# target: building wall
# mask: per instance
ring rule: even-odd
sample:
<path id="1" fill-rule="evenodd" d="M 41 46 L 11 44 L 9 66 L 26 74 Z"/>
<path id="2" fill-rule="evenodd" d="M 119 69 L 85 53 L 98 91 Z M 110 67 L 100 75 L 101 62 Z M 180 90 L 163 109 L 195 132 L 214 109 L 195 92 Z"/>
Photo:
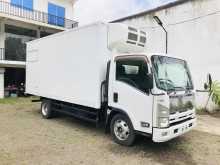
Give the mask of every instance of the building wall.
<path id="1" fill-rule="evenodd" d="M 73 8 L 74 0 L 33 0 L 33 9 L 36 10 L 42 11 L 48 13 L 48 2 L 49 2 L 59 5 L 63 7 L 65 7 L 65 12 L 66 10 L 65 17 L 68 19 L 74 20 L 73 16 L 74 16 L 73 12 Z M 10 0 L 1 0 L 9 3 L 12 1 Z"/>
<path id="2" fill-rule="evenodd" d="M 186 59 L 188 61 L 193 77 L 195 86 L 197 90 L 202 90 L 207 78 L 207 74 L 210 72 L 214 80 L 220 80 L 220 34 L 220 0 L 192 0 L 179 5 L 141 16 L 121 21 L 130 25 L 134 25 L 146 31 L 148 36 L 146 51 L 149 52 L 165 52 L 165 35 L 161 28 L 157 25 L 153 19 L 153 16 L 156 15 L 163 21 L 167 29 L 169 34 L 168 43 L 168 52 L 173 55 Z M 207 99 L 207 93 L 203 93 L 197 92 L 197 102 L 198 107 L 204 107 Z M 210 104 L 208 108 L 215 108 L 214 104 Z"/>
<path id="3" fill-rule="evenodd" d="M 4 98 L 4 70 L 5 72 L 4 68 L 0 68 L 0 99 L 3 98 Z"/>
<path id="4" fill-rule="evenodd" d="M 7 4 L 8 3 L 11 3 L 11 0 L 1 0 L 7 3 L 1 3 L 0 5 L 1 9 L 0 18 L 0 98 L 4 98 L 4 88 L 7 84 L 7 80 L 4 83 L 5 77 L 10 77 L 7 72 L 7 68 L 25 68 L 25 63 L 23 57 L 24 57 L 23 48 L 23 43 L 30 40 L 44 36 L 62 31 L 66 28 L 71 28 L 72 22 L 74 21 L 66 21 L 65 26 L 63 27 L 48 23 L 47 20 L 45 23 L 42 17 L 36 20 L 32 17 L 34 16 L 32 11 L 24 10 L 19 10 L 20 12 L 14 7 L 10 8 L 11 6 Z M 65 8 L 65 18 L 67 19 L 74 20 L 73 7 L 75 0 L 33 0 L 33 9 L 38 11 L 48 13 L 48 4 L 49 2 L 54 4 Z M 14 40 L 19 42 L 18 46 L 15 49 L 13 46 L 15 45 L 13 41 L 9 40 L 6 40 L 7 37 Z M 30 35 L 25 33 L 32 30 L 34 35 Z M 11 26 L 9 31 L 4 27 L 8 27 Z M 18 51 L 11 51 L 11 47 L 16 50 Z M 5 58 L 9 54 L 11 58 Z M 13 13 L 13 12 L 17 12 L 17 15 Z M 22 33 L 18 33 L 19 29 Z M 19 41 L 23 42 L 20 45 Z M 4 73 L 5 68 L 6 68 L 6 72 Z M 20 13 L 25 15 L 19 15 Z M 7 43 L 11 43 L 8 46 Z M 19 52 L 18 49 L 22 49 Z M 15 78 L 13 76 L 13 81 Z M 35 35 L 36 31 L 36 37 Z"/>

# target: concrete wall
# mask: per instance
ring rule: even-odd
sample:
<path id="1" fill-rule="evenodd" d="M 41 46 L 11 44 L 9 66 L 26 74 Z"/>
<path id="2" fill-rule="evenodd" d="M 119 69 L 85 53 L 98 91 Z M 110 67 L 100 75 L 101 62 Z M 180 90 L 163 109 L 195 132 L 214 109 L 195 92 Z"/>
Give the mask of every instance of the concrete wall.
<path id="1" fill-rule="evenodd" d="M 48 2 L 49 2 L 59 5 L 63 7 L 65 7 L 66 13 L 65 17 L 69 19 L 74 20 L 73 15 L 74 17 L 73 10 L 73 5 L 75 0 L 33 0 L 33 6 L 34 10 L 37 10 L 42 11 L 48 13 Z M 3 0 L 1 1 L 5 1 L 10 3 L 12 1 L 10 0 Z"/>
<path id="2" fill-rule="evenodd" d="M 4 69 L 2 68 L 0 68 L 0 99 L 3 98 L 4 98 Z"/>
<path id="3" fill-rule="evenodd" d="M 203 85 L 206 80 L 207 74 L 211 73 L 214 80 L 220 80 L 220 20 L 220 0 L 192 0 L 179 5 L 158 11 L 149 14 L 134 18 L 122 21 L 127 24 L 134 25 L 146 31 L 148 36 L 146 52 L 165 52 L 165 36 L 162 30 L 155 22 L 152 18 L 155 15 L 159 16 L 164 23 L 169 33 L 168 46 L 168 52 L 176 56 L 186 59 L 189 63 L 192 73 L 196 89 L 203 89 Z M 204 107 L 207 99 L 207 93 L 197 93 L 197 102 L 199 107 Z M 211 105 L 210 103 L 210 108 L 216 108 Z"/>

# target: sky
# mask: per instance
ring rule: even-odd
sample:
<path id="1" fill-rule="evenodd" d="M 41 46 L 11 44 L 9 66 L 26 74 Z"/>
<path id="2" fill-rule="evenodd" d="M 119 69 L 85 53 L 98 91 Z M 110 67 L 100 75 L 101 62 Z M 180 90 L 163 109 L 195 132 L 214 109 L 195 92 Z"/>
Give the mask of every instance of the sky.
<path id="1" fill-rule="evenodd" d="M 175 0 L 77 0 L 74 7 L 75 11 L 74 12 L 76 21 L 78 21 L 81 25 L 99 21 L 109 21 L 137 13 L 148 9 L 156 7 L 160 5 Z"/>

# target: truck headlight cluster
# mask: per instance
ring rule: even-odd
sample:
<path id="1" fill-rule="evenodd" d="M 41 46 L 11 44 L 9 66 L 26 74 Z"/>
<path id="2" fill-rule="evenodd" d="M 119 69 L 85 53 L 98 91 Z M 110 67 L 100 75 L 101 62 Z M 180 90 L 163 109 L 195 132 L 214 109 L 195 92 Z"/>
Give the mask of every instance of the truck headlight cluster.
<path id="1" fill-rule="evenodd" d="M 161 128 L 164 128 L 169 127 L 169 118 L 159 118 L 158 126 Z"/>
<path id="2" fill-rule="evenodd" d="M 166 107 L 160 104 L 159 103 L 157 107 L 157 111 L 158 123 L 157 121 L 158 127 L 162 128 L 169 127 L 169 108 Z"/>

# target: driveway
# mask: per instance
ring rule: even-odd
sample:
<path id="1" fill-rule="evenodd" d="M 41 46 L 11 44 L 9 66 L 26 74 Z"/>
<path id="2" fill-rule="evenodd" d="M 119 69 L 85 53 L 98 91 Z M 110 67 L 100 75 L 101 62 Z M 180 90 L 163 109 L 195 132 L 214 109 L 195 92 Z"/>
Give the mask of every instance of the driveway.
<path id="1" fill-rule="evenodd" d="M 31 103 L 29 99 L 0 100 L 0 165 L 8 164 L 37 165 L 77 165 L 81 164 L 90 165 L 152 165 L 209 165 L 220 165 L 220 117 L 211 117 L 207 115 L 202 115 L 198 116 L 198 127 L 186 134 L 180 137 L 165 143 L 157 144 L 152 142 L 150 138 L 138 137 L 136 144 L 132 147 L 124 147 L 114 143 L 109 134 L 105 134 L 102 128 L 97 128 L 92 124 L 88 123 L 66 116 L 62 116 L 49 120 L 42 119 L 40 112 L 40 105 L 37 103 Z"/>

